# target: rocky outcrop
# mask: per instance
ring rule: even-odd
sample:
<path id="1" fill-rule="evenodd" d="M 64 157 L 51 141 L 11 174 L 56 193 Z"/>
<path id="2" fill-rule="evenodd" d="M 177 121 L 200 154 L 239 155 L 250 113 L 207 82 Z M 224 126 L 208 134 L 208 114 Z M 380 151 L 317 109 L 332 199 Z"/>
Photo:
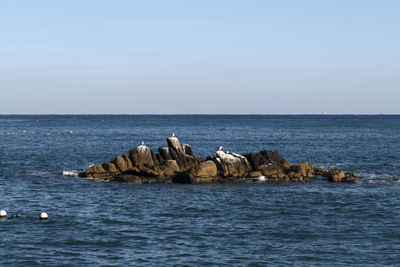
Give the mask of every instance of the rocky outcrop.
<path id="1" fill-rule="evenodd" d="M 357 181 L 355 174 L 350 172 L 348 173 L 344 173 L 343 171 L 331 170 L 327 172 L 327 174 L 328 180 L 332 182 L 343 182 L 352 183 L 356 183 Z"/>
<path id="2" fill-rule="evenodd" d="M 242 177 L 248 173 L 251 169 L 251 167 L 245 156 L 240 155 L 235 153 L 226 153 L 222 151 L 217 151 L 216 154 L 216 158 L 215 156 L 214 161 L 218 169 L 218 172 L 221 176 L 226 177 Z"/>
<path id="3" fill-rule="evenodd" d="M 151 149 L 143 144 L 129 151 L 129 155 L 125 154 L 118 156 L 112 161 L 103 163 L 102 165 L 96 164 L 80 174 L 80 176 L 91 178 L 133 183 L 204 183 L 234 181 L 238 180 L 264 182 L 279 182 L 286 181 L 303 182 L 312 180 L 316 176 L 322 176 L 333 182 L 342 182 L 355 183 L 357 179 L 354 173 L 345 173 L 341 171 L 332 170 L 328 171 L 321 168 L 316 168 L 307 162 L 293 165 L 281 157 L 277 151 L 264 150 L 257 153 L 246 153 L 242 155 L 235 153 L 218 150 L 215 155 L 206 159 L 195 157 L 189 144 L 181 144 L 175 136 L 170 136 L 167 140 L 168 147 L 158 147 L 158 153 L 154 153 Z"/>

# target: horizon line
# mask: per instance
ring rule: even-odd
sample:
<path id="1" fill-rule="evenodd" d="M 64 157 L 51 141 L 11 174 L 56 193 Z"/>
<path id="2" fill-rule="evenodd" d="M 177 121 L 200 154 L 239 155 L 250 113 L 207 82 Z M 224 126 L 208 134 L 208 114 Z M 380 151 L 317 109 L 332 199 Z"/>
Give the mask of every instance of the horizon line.
<path id="1" fill-rule="evenodd" d="M 121 115 L 126 116 L 143 116 L 147 115 L 154 116 L 160 115 L 167 116 L 167 115 L 172 116 L 181 116 L 179 115 L 189 116 L 193 115 L 194 116 L 198 115 L 207 116 L 216 116 L 214 115 L 227 116 L 233 115 L 242 116 L 254 115 L 263 116 L 285 116 L 289 115 L 294 116 L 310 115 L 331 116 L 342 116 L 340 115 L 354 116 L 365 115 L 363 116 L 386 115 L 400 115 L 400 113 L 0 113 L 0 116 L 14 116 L 18 115 L 25 116 L 32 116 L 61 115 L 75 115 L 96 116 L 100 115 L 117 116 Z"/>

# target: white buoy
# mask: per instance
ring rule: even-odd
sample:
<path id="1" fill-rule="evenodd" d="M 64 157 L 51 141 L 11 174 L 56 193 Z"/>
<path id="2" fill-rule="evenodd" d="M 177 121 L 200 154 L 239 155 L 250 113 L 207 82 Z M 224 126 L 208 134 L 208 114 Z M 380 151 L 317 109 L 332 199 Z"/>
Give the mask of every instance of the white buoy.
<path id="1" fill-rule="evenodd" d="M 6 217 L 7 216 L 7 212 L 4 210 L 0 210 L 0 217 Z"/>
<path id="2" fill-rule="evenodd" d="M 262 175 L 263 176 L 258 176 L 257 179 L 258 181 L 263 182 L 267 179 L 264 178 L 266 177 Z"/>
<path id="3" fill-rule="evenodd" d="M 48 214 L 45 212 L 41 212 L 40 215 L 40 219 L 48 219 Z"/>

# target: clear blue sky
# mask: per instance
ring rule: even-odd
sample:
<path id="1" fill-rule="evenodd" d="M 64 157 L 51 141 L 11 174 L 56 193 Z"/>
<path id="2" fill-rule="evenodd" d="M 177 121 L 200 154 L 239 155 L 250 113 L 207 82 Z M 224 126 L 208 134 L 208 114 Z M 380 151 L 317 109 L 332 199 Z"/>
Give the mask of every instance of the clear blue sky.
<path id="1" fill-rule="evenodd" d="M 254 0 L 172 1 L 92 1 L 54 0 L 26 1 L 0 1 L 0 114 L 27 113 L 122 113 L 126 114 L 161 113 L 246 113 L 269 114 L 340 113 L 400 113 L 400 1 L 337 0 L 327 1 L 284 0 L 258 1 Z"/>

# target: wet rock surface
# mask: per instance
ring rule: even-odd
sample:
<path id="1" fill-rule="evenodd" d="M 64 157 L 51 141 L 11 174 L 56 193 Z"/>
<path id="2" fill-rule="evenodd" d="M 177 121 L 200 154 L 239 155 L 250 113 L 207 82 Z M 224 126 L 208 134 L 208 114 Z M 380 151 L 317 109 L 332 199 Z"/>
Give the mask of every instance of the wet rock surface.
<path id="1" fill-rule="evenodd" d="M 356 183 L 357 179 L 354 173 L 348 173 L 338 170 L 326 170 L 322 168 L 316 168 L 308 162 L 293 165 L 281 157 L 277 151 L 265 150 L 255 153 L 246 153 L 242 155 L 235 153 L 218 150 L 214 156 L 205 158 L 195 157 L 189 144 L 181 144 L 176 136 L 172 136 L 167 139 L 168 147 L 158 147 L 158 153 L 154 153 L 151 149 L 143 144 L 129 151 L 129 155 L 125 154 L 118 156 L 112 161 L 103 163 L 102 165 L 96 164 L 80 174 L 80 176 L 94 179 L 133 183 L 206 183 L 236 181 L 277 182 L 306 182 L 311 180 L 316 176 L 326 177 L 330 182 L 339 182 Z"/>

